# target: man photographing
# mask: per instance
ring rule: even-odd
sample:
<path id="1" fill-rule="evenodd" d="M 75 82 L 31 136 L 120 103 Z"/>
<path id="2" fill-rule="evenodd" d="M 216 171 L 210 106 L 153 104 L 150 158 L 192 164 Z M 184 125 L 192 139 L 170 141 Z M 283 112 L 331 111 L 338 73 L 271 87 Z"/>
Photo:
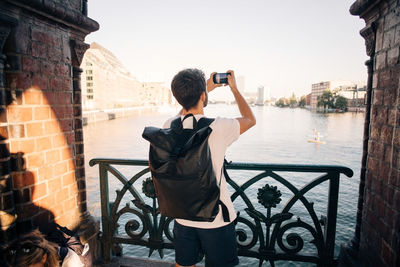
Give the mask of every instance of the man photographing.
<path id="1" fill-rule="evenodd" d="M 236 232 L 234 223 L 236 215 L 227 187 L 227 183 L 223 170 L 224 158 L 227 148 L 243 133 L 256 124 L 256 120 L 249 106 L 237 88 L 234 71 L 230 70 L 215 79 L 216 73 L 212 73 L 206 82 L 203 71 L 196 69 L 184 69 L 175 75 L 171 83 L 171 89 L 174 96 L 182 108 L 178 116 L 168 119 L 163 129 L 147 127 L 142 136 L 151 142 L 149 161 L 160 209 L 162 215 L 175 218 L 174 229 L 175 260 L 177 267 L 184 266 L 194 266 L 199 260 L 199 254 L 204 253 L 208 261 L 214 266 L 236 266 L 239 262 L 237 252 Z M 229 85 L 242 117 L 236 118 L 225 118 L 219 117 L 211 119 L 205 117 L 204 110 L 208 101 L 208 93 L 223 85 Z M 192 198 L 200 198 L 204 196 L 202 200 Z M 208 204 L 212 208 L 205 208 Z M 178 194 L 183 194 L 179 199 Z M 200 153 L 199 147 L 203 147 Z M 200 182 L 197 181 L 200 176 Z"/>

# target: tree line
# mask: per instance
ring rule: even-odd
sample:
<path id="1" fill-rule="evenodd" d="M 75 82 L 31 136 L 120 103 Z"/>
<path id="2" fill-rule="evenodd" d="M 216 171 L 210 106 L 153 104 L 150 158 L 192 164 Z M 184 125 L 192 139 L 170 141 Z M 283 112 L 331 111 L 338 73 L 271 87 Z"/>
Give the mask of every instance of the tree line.
<path id="1" fill-rule="evenodd" d="M 325 90 L 322 95 L 317 98 L 318 101 L 317 104 L 318 107 L 322 107 L 325 109 L 324 110 L 328 108 L 333 109 L 338 109 L 344 111 L 348 110 L 347 109 L 347 99 L 336 92 L 333 92 L 333 93 L 329 90 Z"/>
<path id="2" fill-rule="evenodd" d="M 323 110 L 330 109 L 336 109 L 344 111 L 348 110 L 347 109 L 347 99 L 336 92 L 332 92 L 329 90 L 325 90 L 322 95 L 317 98 L 317 106 L 325 108 Z M 275 103 L 276 106 L 281 107 L 305 107 L 306 103 L 306 96 L 301 96 L 299 101 L 294 92 L 290 98 L 280 97 Z"/>
<path id="3" fill-rule="evenodd" d="M 281 107 L 304 107 L 306 104 L 306 96 L 304 96 L 304 95 L 300 97 L 300 100 L 298 100 L 294 93 L 293 93 L 291 97 L 289 98 L 282 97 L 278 99 L 275 103 L 276 106 Z"/>

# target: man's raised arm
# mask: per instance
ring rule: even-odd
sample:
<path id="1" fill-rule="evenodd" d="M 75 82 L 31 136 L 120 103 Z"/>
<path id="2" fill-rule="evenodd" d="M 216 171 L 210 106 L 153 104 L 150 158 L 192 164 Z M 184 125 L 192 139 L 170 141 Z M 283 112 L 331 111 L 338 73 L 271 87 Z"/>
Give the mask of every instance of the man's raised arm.
<path id="1" fill-rule="evenodd" d="M 237 87 L 236 80 L 234 75 L 234 71 L 230 70 L 226 72 L 231 75 L 227 75 L 228 79 L 228 83 L 236 101 L 240 112 L 242 116 L 243 117 L 235 118 L 239 121 L 240 127 L 240 134 L 244 133 L 246 131 L 252 127 L 256 124 L 256 120 L 254 115 L 251 109 L 248 104 L 244 98 L 241 94 Z"/>

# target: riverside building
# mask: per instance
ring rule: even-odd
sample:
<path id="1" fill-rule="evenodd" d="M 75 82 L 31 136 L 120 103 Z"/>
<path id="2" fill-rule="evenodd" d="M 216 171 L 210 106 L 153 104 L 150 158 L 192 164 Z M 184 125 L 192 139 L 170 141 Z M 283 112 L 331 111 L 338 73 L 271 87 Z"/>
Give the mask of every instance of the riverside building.
<path id="1" fill-rule="evenodd" d="M 327 82 L 323 82 L 312 84 L 311 99 L 311 108 L 317 109 L 318 97 L 322 95 L 325 90 L 330 90 L 330 83 L 329 81 Z"/>
<path id="2" fill-rule="evenodd" d="M 94 41 L 86 52 L 82 61 L 81 67 L 83 71 L 81 78 L 82 98 L 82 106 L 83 110 L 99 110 L 121 108 L 148 105 L 155 105 L 171 103 L 170 90 L 161 83 L 153 82 L 149 82 L 143 83 L 139 81 L 131 74 L 117 57 L 111 52 Z"/>
<path id="3" fill-rule="evenodd" d="M 347 81 L 324 81 L 326 82 L 321 82 L 313 84 L 312 83 L 311 94 L 311 99 L 310 104 L 312 109 L 316 109 L 318 106 L 318 97 L 322 95 L 324 91 L 328 90 L 337 92 L 347 98 L 349 97 L 348 93 L 344 93 L 342 94 L 341 92 L 351 92 L 358 87 L 359 88 L 365 87 L 365 84 L 361 85 L 358 84 L 353 82 Z M 360 89 L 360 94 L 357 93 L 357 97 L 365 97 Z"/>

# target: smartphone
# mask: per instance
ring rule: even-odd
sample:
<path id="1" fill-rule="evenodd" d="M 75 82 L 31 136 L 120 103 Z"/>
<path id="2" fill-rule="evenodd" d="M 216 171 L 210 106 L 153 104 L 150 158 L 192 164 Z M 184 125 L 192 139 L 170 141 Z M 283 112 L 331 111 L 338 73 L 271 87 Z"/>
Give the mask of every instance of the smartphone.
<path id="1" fill-rule="evenodd" d="M 213 82 L 216 84 L 227 84 L 228 82 L 227 74 L 228 75 L 230 75 L 230 73 L 217 73 L 215 74 L 214 74 L 213 78 Z"/>

